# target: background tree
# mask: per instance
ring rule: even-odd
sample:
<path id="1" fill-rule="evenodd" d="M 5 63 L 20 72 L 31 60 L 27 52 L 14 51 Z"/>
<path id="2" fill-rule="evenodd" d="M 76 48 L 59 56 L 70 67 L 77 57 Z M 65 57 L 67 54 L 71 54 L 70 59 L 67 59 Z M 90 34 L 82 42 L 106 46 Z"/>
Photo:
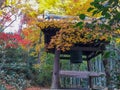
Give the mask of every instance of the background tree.
<path id="1" fill-rule="evenodd" d="M 92 8 L 91 6 L 88 10 L 88 12 L 92 12 L 94 14 L 92 14 L 93 16 L 99 13 L 101 13 L 101 17 L 97 18 L 94 20 L 92 20 L 91 24 L 87 24 L 86 26 L 87 26 L 93 30 L 94 32 L 94 27 L 96 26 L 100 27 L 99 28 L 102 32 L 103 33 L 108 33 L 112 36 L 110 38 L 109 36 L 110 45 L 107 52 L 105 52 L 103 56 L 104 58 L 103 62 L 105 69 L 107 81 L 106 82 L 108 89 L 111 89 L 111 87 L 114 81 L 113 78 L 111 81 L 112 76 L 113 77 L 110 72 L 113 72 L 116 77 L 118 77 L 117 79 L 119 80 L 120 75 L 116 74 L 117 73 L 119 73 L 117 70 L 116 73 L 114 71 L 115 67 L 112 71 L 110 69 L 110 60 L 108 60 L 111 55 L 111 53 L 116 52 L 116 54 L 119 54 L 120 52 L 119 43 L 120 45 L 119 41 L 120 39 L 119 35 L 120 37 L 120 16 L 119 18 L 120 14 L 120 1 L 118 0 L 94 0 L 91 4 Z M 117 57 L 119 56 L 116 56 L 117 60 L 117 62 L 115 58 L 113 58 L 115 63 L 116 61 L 118 66 L 119 64 L 120 62 L 119 61 L 120 59 L 118 58 Z M 79 15 L 82 17 L 79 17 L 83 20 L 85 16 L 84 14 Z M 118 81 L 118 84 L 116 84 L 117 86 L 119 83 Z M 120 69 L 118 67 L 116 68 Z M 113 51 L 110 50 L 112 49 Z M 117 88 L 119 88 L 118 86 Z M 114 84 L 115 85 L 115 82 Z"/>

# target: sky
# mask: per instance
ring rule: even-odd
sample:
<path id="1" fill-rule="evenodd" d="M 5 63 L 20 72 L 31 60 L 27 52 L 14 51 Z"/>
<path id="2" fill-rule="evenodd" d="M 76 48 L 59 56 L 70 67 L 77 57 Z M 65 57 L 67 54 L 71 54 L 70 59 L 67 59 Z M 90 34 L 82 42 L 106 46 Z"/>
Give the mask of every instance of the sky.
<path id="1" fill-rule="evenodd" d="M 13 33 L 18 32 L 19 27 L 21 18 L 20 16 L 17 16 L 15 21 L 10 25 L 11 26 L 7 28 L 3 31 L 7 33 L 12 32 Z M 38 8 L 38 4 L 33 0 L 30 0 L 29 3 L 34 10 L 36 10 Z M 15 19 L 14 15 L 13 17 L 11 17 L 13 21 Z M 23 0 L 22 4 L 23 3 L 24 5 L 25 1 Z M 6 23 L 7 26 L 9 23 Z"/>
<path id="2" fill-rule="evenodd" d="M 4 31 L 7 33 L 11 32 L 14 33 L 18 31 L 20 22 L 20 18 L 18 16 L 16 20 L 16 21 L 13 22 L 10 26 L 11 27 L 6 28 Z"/>

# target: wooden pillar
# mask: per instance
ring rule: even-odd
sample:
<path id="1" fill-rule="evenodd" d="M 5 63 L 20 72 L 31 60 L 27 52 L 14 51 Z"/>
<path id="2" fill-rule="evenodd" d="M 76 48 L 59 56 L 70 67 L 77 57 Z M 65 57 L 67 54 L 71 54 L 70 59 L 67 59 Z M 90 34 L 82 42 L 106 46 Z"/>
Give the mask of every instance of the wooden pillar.
<path id="1" fill-rule="evenodd" d="M 104 57 L 104 52 L 102 53 L 103 61 L 102 59 L 103 63 L 103 64 L 106 76 L 106 85 L 108 88 L 108 90 L 113 90 L 113 88 L 111 86 L 111 78 L 110 73 L 109 60 L 108 59 Z"/>
<path id="2" fill-rule="evenodd" d="M 88 71 L 91 71 L 91 64 L 90 60 L 87 59 L 87 63 Z M 92 78 L 93 77 L 89 76 L 89 85 L 92 90 L 93 87 L 92 82 Z"/>
<path id="3" fill-rule="evenodd" d="M 58 89 L 59 87 L 59 63 L 60 55 L 60 51 L 59 50 L 55 50 L 54 64 L 53 69 L 52 83 L 51 89 L 52 88 L 53 89 Z"/>

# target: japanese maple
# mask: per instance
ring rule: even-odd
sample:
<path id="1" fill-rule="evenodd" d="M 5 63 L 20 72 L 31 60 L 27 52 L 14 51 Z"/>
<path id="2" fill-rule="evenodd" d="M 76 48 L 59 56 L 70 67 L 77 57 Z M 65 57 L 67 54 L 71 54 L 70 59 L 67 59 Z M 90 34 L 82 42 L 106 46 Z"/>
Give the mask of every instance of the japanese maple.
<path id="1" fill-rule="evenodd" d="M 16 48 L 20 45 L 24 47 L 25 47 L 30 44 L 30 41 L 22 38 L 19 34 L 13 33 L 15 34 L 1 32 L 0 35 L 0 47 L 1 45 L 4 49 L 7 48 Z"/>

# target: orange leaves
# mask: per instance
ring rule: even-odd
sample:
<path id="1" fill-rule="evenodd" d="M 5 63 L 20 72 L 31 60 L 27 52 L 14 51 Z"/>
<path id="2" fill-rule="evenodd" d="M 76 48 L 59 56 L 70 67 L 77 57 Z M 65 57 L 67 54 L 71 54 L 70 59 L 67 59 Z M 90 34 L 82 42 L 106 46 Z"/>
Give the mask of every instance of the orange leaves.
<path id="1" fill-rule="evenodd" d="M 34 49 L 34 51 L 32 52 L 32 56 L 33 54 L 36 55 L 37 55 L 44 46 L 44 41 L 43 37 L 44 37 L 42 34 L 41 30 L 39 28 L 35 27 L 27 27 L 29 28 L 25 28 L 23 31 L 24 38 L 30 41 L 31 41 L 29 49 L 30 47 L 30 49 Z"/>
<path id="2" fill-rule="evenodd" d="M 25 29 L 22 30 L 24 31 L 22 31 L 25 36 L 29 36 L 32 32 L 33 34 L 32 30 L 29 29 L 29 31 L 26 27 Z"/>
<path id="3" fill-rule="evenodd" d="M 43 31 L 45 27 L 46 28 L 49 28 L 49 26 L 55 28 L 60 28 L 60 29 L 56 34 L 56 35 L 52 37 L 50 42 L 48 46 L 47 44 L 47 48 L 55 48 L 55 47 L 60 50 L 65 51 L 70 49 L 73 45 L 78 43 L 85 44 L 89 43 L 89 44 L 94 42 L 96 40 L 107 41 L 109 37 L 111 37 L 110 33 L 104 33 L 104 31 L 100 30 L 97 26 L 94 28 L 95 30 L 90 29 L 85 27 L 82 29 L 80 29 L 76 27 L 74 27 L 75 25 L 75 23 L 68 22 L 64 21 L 66 22 L 62 21 L 63 22 L 55 21 L 43 21 L 45 22 L 41 22 L 37 25 L 41 28 L 42 28 Z"/>
<path id="4" fill-rule="evenodd" d="M 19 42 L 21 46 L 22 44 L 22 47 L 26 47 L 32 42 L 30 40 L 24 39 L 25 40 L 20 40 Z"/>

